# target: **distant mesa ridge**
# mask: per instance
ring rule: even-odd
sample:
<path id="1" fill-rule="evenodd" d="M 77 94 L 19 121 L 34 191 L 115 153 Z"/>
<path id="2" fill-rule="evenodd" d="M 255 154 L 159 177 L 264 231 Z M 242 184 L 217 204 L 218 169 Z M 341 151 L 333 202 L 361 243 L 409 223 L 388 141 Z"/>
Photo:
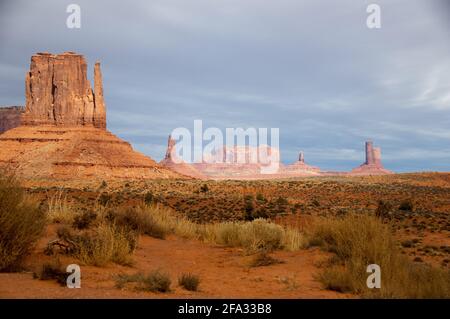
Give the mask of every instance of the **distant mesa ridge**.
<path id="1" fill-rule="evenodd" d="M 18 175 L 31 178 L 81 178 L 92 177 L 104 179 L 113 178 L 142 178 L 253 179 L 282 178 L 304 176 L 345 175 L 368 175 L 391 174 L 381 163 L 381 148 L 373 146 L 373 141 L 367 141 L 365 148 L 366 159 L 363 164 L 349 172 L 327 172 L 306 163 L 304 153 L 300 151 L 297 162 L 284 166 L 279 160 L 279 149 L 267 145 L 223 147 L 200 163 L 187 163 L 176 156 L 176 141 L 169 136 L 165 157 L 159 164 L 143 154 L 134 151 L 129 143 L 120 139 L 106 129 L 106 108 L 103 91 L 102 75 L 99 61 L 94 64 L 94 88 L 87 78 L 87 63 L 83 56 L 74 52 L 55 54 L 44 52 L 35 54 L 31 58 L 30 68 L 25 77 L 25 90 L 26 104 L 24 108 L 19 106 L 0 108 L 0 166 L 14 169 Z M 271 175 L 261 174 L 261 168 L 268 164 L 263 161 L 241 163 L 236 159 L 243 158 L 248 160 L 258 154 L 265 154 L 278 161 L 279 171 Z"/>

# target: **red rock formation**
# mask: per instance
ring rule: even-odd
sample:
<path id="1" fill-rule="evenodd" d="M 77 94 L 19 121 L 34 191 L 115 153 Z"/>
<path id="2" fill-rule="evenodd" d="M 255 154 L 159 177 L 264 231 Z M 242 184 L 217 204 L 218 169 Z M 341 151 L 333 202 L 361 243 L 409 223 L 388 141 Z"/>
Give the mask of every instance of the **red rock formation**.
<path id="1" fill-rule="evenodd" d="M 102 74 L 100 68 L 100 62 L 96 62 L 94 69 L 94 108 L 93 123 L 95 127 L 106 129 L 106 107 L 104 101 L 103 93 L 103 89 Z"/>
<path id="2" fill-rule="evenodd" d="M 286 177 L 293 175 L 319 175 L 320 171 L 320 167 L 311 166 L 305 163 L 304 158 L 304 153 L 300 151 L 298 161 L 290 165 L 284 167 L 283 166 L 282 173 L 286 175 Z"/>
<path id="3" fill-rule="evenodd" d="M 392 174 L 392 172 L 384 168 L 381 162 L 381 148 L 373 146 L 373 141 L 367 141 L 365 145 L 366 160 L 363 164 L 353 170 L 348 174 L 353 175 L 373 175 Z"/>
<path id="4" fill-rule="evenodd" d="M 21 122 L 21 117 L 24 110 L 23 107 L 17 106 L 14 106 L 10 107 L 0 107 L 0 134 L 10 129 L 20 126 Z"/>
<path id="5" fill-rule="evenodd" d="M 208 156 L 203 156 L 203 163 L 195 163 L 191 164 L 199 171 L 210 178 L 217 179 L 262 179 L 275 178 L 279 172 L 271 174 L 263 174 L 264 169 L 268 167 L 271 161 L 277 161 L 280 168 L 282 166 L 279 160 L 279 150 L 266 145 L 254 146 L 245 145 L 241 146 L 234 145 L 233 147 L 224 146 Z"/>
<path id="6" fill-rule="evenodd" d="M 25 78 L 26 90 L 26 107 L 22 123 L 26 125 L 93 126 L 102 129 L 106 129 L 106 116 L 103 98 L 101 74 L 99 64 L 95 65 L 95 80 L 96 98 L 87 77 L 87 65 L 83 56 L 72 52 L 68 52 L 57 55 L 46 53 L 40 53 L 32 55 L 30 69 Z"/>
<path id="7" fill-rule="evenodd" d="M 204 175 L 193 166 L 185 162 L 180 158 L 177 157 L 176 152 L 176 141 L 169 135 L 168 139 L 168 143 L 166 153 L 164 158 L 159 164 L 163 167 L 167 168 L 180 174 L 186 176 L 199 179 L 204 179 L 207 177 Z"/>
<path id="8" fill-rule="evenodd" d="M 32 56 L 30 70 L 26 77 L 26 109 L 23 118 L 23 124 L 0 135 L 0 166 L 14 171 L 17 176 L 30 179 L 104 180 L 115 178 L 140 179 L 165 178 L 182 178 L 183 176 L 158 165 L 150 158 L 134 151 L 129 143 L 122 140 L 106 130 L 106 112 L 103 98 L 102 79 L 99 64 L 95 65 L 94 76 L 95 94 L 93 93 L 86 75 L 87 66 L 83 56 L 73 53 L 54 55 L 46 53 Z"/>
<path id="9" fill-rule="evenodd" d="M 304 154 L 302 151 L 299 153 L 299 157 L 298 162 L 303 163 L 304 163 Z"/>

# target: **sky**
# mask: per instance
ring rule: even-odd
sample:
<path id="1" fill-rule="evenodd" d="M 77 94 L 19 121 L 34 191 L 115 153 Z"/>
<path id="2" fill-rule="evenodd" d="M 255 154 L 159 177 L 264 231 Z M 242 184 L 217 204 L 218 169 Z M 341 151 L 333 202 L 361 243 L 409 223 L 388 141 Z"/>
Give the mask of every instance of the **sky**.
<path id="1" fill-rule="evenodd" d="M 144 1 L 42 0 L 38 1 L 0 0 L 0 105 L 24 105 L 24 79 L 33 53 L 47 51 L 55 54 L 71 50 L 86 56 L 91 82 L 95 60 L 101 60 L 108 129 L 120 137 L 132 143 L 133 147 L 159 161 L 164 156 L 168 134 L 178 126 L 193 130 L 194 120 L 201 119 L 204 127 L 233 128 L 279 128 L 281 158 L 284 163 L 295 162 L 299 151 L 304 151 L 306 162 L 326 170 L 348 170 L 364 162 L 364 141 L 371 138 L 381 148 L 384 166 L 397 172 L 426 171 L 450 171 L 450 1 L 442 0 L 310 0 L 148 0 Z M 66 27 L 67 5 L 74 3 L 81 7 L 81 29 L 70 29 Z M 381 29 L 369 29 L 366 24 L 367 5 L 377 3 L 381 9 Z"/>

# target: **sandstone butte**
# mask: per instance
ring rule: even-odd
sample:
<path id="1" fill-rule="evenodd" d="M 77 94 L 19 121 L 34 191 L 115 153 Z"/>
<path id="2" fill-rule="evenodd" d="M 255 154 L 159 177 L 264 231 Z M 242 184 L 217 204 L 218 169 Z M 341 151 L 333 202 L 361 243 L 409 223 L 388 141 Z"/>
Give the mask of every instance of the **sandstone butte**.
<path id="1" fill-rule="evenodd" d="M 177 156 L 176 151 L 176 143 L 174 139 L 169 135 L 168 139 L 168 143 L 166 153 L 164 159 L 159 163 L 160 165 L 178 173 L 187 176 L 198 179 L 206 179 L 206 176 L 196 169 L 194 166 L 187 163 Z"/>
<path id="2" fill-rule="evenodd" d="M 349 174 L 352 175 L 375 175 L 392 174 L 394 173 L 384 168 L 381 162 L 381 148 L 373 146 L 373 142 L 369 140 L 365 144 L 365 152 L 366 158 L 365 162 L 358 167 L 353 169 Z"/>
<path id="3" fill-rule="evenodd" d="M 26 105 L 24 110 L 9 111 L 14 123 L 9 123 L 7 128 L 18 126 L 0 134 L 0 166 L 13 171 L 16 175 L 30 179 L 78 179 L 93 178 L 106 180 L 114 178 L 146 179 L 165 178 L 180 178 L 184 176 L 160 166 L 152 159 L 133 150 L 129 143 L 118 138 L 106 129 L 106 108 L 103 96 L 102 76 L 99 62 L 94 65 L 94 91 L 87 77 L 87 65 L 83 56 L 72 52 L 66 52 L 62 54 L 39 53 L 32 56 L 30 69 L 25 78 Z"/>

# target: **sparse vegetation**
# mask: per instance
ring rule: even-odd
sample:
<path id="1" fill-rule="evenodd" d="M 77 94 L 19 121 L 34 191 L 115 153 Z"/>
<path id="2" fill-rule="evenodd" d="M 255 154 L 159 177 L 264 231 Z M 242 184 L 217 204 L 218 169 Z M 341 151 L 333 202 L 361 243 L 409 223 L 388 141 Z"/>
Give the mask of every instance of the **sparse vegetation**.
<path id="1" fill-rule="evenodd" d="M 34 273 L 34 277 L 41 280 L 56 280 L 59 284 L 64 285 L 66 284 L 67 277 L 68 275 L 64 269 L 63 268 L 59 260 L 53 260 L 52 262 L 48 262 L 43 264 L 38 272 Z"/>
<path id="2" fill-rule="evenodd" d="M 189 291 L 197 291 L 199 286 L 200 280 L 199 276 L 189 273 L 183 273 L 179 278 L 178 283 L 179 285 Z"/>
<path id="3" fill-rule="evenodd" d="M 281 261 L 277 259 L 274 258 L 265 252 L 260 252 L 252 256 L 249 266 L 252 267 L 257 267 L 268 266 L 281 263 Z"/>
<path id="4" fill-rule="evenodd" d="M 87 211 L 80 214 L 78 214 L 74 217 L 73 226 L 75 228 L 80 230 L 89 228 L 95 221 L 97 217 L 96 213 L 91 211 Z"/>
<path id="5" fill-rule="evenodd" d="M 28 255 L 41 234 L 46 223 L 45 215 L 36 203 L 26 198 L 22 189 L 13 177 L 6 176 L 2 173 L 0 176 L 0 271 L 10 271 L 19 269 L 24 258 Z"/>
<path id="6" fill-rule="evenodd" d="M 331 258 L 321 265 L 316 277 L 325 288 L 371 298 L 437 298 L 449 296 L 449 247 L 445 239 L 450 229 L 448 191 L 447 187 L 416 186 L 416 182 L 389 184 L 376 182 L 380 177 L 372 177 L 369 182 L 362 183 L 356 178 L 348 182 L 322 178 L 292 181 L 157 181 L 150 183 L 128 182 L 125 189 L 114 182 L 100 189 L 97 181 L 95 186 L 82 188 L 38 187 L 26 190 L 17 208 L 27 204 L 31 196 L 37 204 L 30 204 L 36 211 L 39 203 L 48 222 L 62 224 L 58 231 L 58 239 L 49 238 L 49 248 L 45 252 L 56 256 L 55 252 L 69 255 L 79 259 L 81 263 L 99 266 L 115 263 L 129 266 L 133 263 L 132 255 L 141 235 L 164 239 L 171 235 L 201 241 L 208 244 L 241 248 L 236 250 L 244 253 L 242 266 L 258 267 L 272 265 L 279 262 L 271 252 L 278 250 L 295 251 L 316 245 L 331 253 Z M 382 271 L 382 289 L 368 290 L 366 266 L 371 263 L 380 264 Z M 140 273 L 133 275 L 123 275 L 122 286 L 130 285 L 139 290 L 159 291 L 146 284 L 150 275 Z M 38 278 L 57 279 L 62 270 L 51 261 L 36 272 Z M 296 290 L 296 280 L 281 278 L 288 290 Z M 40 237 L 36 234 L 29 247 L 21 256 L 29 255 L 34 242 Z M 21 259 L 3 270 L 20 269 Z M 46 236 L 53 236 L 56 226 L 47 227 Z M 16 194 L 12 187 L 7 192 L 7 201 Z M 0 239 L 5 237 L 4 228 L 0 223 Z M 5 205 L 0 205 L 1 223 Z M 35 227 L 36 218 L 27 215 Z M 0 253 L 10 259 L 10 254 L 4 253 L 0 248 Z M 22 217 L 19 224 L 29 223 Z M 173 245 L 171 240 L 160 245 Z M 177 283 L 186 289 L 181 283 L 181 275 Z M 146 238 L 144 246 L 150 242 Z"/>
<path id="7" fill-rule="evenodd" d="M 76 257 L 81 261 L 90 265 L 103 266 L 110 262 L 114 262 L 123 265 L 128 265 L 132 264 L 131 255 L 135 248 L 137 243 L 137 234 L 115 225 L 104 222 L 94 229 L 80 232 L 73 232 L 67 228 L 62 228 L 58 230 L 58 236 L 63 243 L 58 244 L 65 246 L 67 253 Z"/>
<path id="8" fill-rule="evenodd" d="M 271 251 L 278 249 L 297 250 L 303 245 L 302 235 L 296 230 L 290 228 L 286 229 L 269 221 L 262 219 L 257 219 L 251 222 L 228 222 L 200 225 L 183 218 L 175 217 L 172 212 L 159 206 L 141 207 L 140 210 L 146 211 L 160 227 L 185 238 L 198 239 L 207 242 L 232 247 L 243 247 L 249 253 L 254 253 L 262 250 Z"/>
<path id="9" fill-rule="evenodd" d="M 152 192 L 147 192 L 144 197 L 144 202 L 146 205 L 150 205 L 154 203 L 155 197 Z"/>
<path id="10" fill-rule="evenodd" d="M 50 196 L 48 196 L 47 206 L 47 210 L 46 215 L 50 223 L 60 223 L 69 224 L 73 222 L 76 212 L 69 204 L 67 198 L 67 194 L 65 194 L 63 190 L 59 189 L 57 192 Z"/>
<path id="11" fill-rule="evenodd" d="M 399 208 L 400 210 L 412 212 L 413 210 L 414 205 L 413 204 L 411 200 L 405 200 L 401 202 Z"/>
<path id="12" fill-rule="evenodd" d="M 142 206 L 134 209 L 130 208 L 123 208 L 112 210 L 108 212 L 107 217 L 109 219 L 118 226 L 129 229 L 133 231 L 153 237 L 157 238 L 164 239 L 170 230 L 167 225 L 158 222 L 150 212 Z"/>
<path id="13" fill-rule="evenodd" d="M 119 275 L 116 279 L 116 287 L 120 289 L 124 288 L 128 284 L 134 284 L 134 289 L 138 290 L 154 292 L 161 293 L 166 293 L 170 291 L 171 280 L 169 274 L 165 273 L 160 270 L 155 270 L 146 275 L 139 273 L 131 275 Z"/>
<path id="14" fill-rule="evenodd" d="M 405 298 L 447 298 L 450 294 L 450 275 L 447 271 L 427 266 L 418 266 L 400 254 L 388 226 L 372 216 L 364 215 L 348 215 L 342 218 L 322 219 L 316 223 L 311 233 L 310 244 L 319 245 L 326 250 L 335 254 L 330 260 L 330 264 L 318 276 L 319 280 L 329 289 L 360 294 L 370 297 Z M 366 283 L 367 274 L 366 267 L 370 264 L 378 264 L 382 270 L 382 288 L 371 290 L 367 288 Z"/>
<path id="15" fill-rule="evenodd" d="M 203 193 L 207 193 L 209 190 L 209 188 L 207 184 L 203 184 L 200 189 L 201 192 Z"/>

